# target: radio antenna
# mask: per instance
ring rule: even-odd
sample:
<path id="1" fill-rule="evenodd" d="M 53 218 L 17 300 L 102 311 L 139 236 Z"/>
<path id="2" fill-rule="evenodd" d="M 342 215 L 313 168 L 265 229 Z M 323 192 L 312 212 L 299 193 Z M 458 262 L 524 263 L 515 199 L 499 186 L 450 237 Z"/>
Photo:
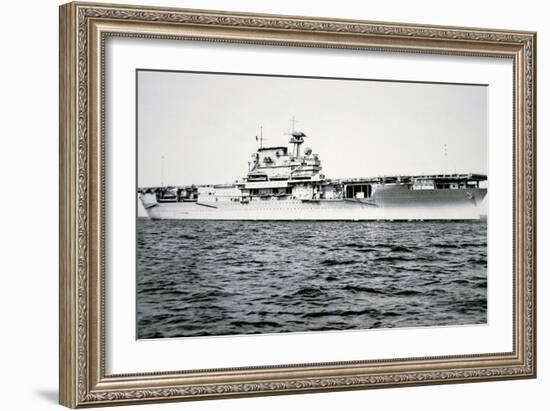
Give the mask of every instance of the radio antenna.
<path id="1" fill-rule="evenodd" d="M 260 126 L 260 135 L 258 136 L 256 136 L 256 141 L 259 141 L 260 143 L 260 148 L 263 148 L 263 142 L 265 138 L 263 136 L 263 126 Z"/>
<path id="2" fill-rule="evenodd" d="M 295 124 L 297 121 L 295 118 L 294 114 L 291 119 L 289 121 L 291 122 L 292 126 L 292 132 L 293 134 L 296 130 L 295 129 Z"/>

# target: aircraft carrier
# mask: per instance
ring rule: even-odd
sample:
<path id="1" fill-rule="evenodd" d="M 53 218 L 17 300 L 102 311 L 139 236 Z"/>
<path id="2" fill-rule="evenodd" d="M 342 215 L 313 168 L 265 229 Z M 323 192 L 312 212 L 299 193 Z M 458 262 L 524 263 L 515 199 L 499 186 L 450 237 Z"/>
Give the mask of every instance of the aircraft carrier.
<path id="1" fill-rule="evenodd" d="M 294 130 L 289 133 L 291 148 L 283 146 L 263 147 L 260 139 L 260 147 L 252 156 L 247 175 L 234 184 L 193 185 L 166 187 L 142 187 L 138 189 L 138 195 L 148 216 L 153 219 L 220 220 L 349 220 L 353 221 L 376 220 L 480 220 L 480 205 L 488 190 L 482 186 L 487 179 L 487 175 L 470 173 L 452 174 L 401 175 L 339 179 L 328 179 L 323 173 L 320 158 L 309 148 L 302 149 L 306 133 Z"/>

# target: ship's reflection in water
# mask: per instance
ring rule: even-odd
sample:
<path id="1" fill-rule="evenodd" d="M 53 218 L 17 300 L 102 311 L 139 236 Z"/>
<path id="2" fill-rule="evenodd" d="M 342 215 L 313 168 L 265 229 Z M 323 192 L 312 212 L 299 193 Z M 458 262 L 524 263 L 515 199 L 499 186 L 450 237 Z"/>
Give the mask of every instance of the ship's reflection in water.
<path id="1" fill-rule="evenodd" d="M 150 220 L 139 218 L 137 224 L 137 338 L 203 336 L 401 327 L 483 324 L 487 322 L 487 225 L 485 221 L 436 222 L 293 222 L 215 221 L 188 221 Z"/>

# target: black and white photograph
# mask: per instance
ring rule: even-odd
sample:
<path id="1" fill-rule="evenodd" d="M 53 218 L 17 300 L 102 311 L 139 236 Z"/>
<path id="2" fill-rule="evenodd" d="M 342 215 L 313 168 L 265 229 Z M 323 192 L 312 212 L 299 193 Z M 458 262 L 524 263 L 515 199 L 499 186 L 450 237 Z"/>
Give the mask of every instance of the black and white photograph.
<path id="1" fill-rule="evenodd" d="M 480 325 L 487 324 L 487 87 L 483 84 L 458 84 L 196 72 L 167 71 L 140 69 L 136 71 L 137 207 L 137 339 L 356 330 L 379 328 Z"/>

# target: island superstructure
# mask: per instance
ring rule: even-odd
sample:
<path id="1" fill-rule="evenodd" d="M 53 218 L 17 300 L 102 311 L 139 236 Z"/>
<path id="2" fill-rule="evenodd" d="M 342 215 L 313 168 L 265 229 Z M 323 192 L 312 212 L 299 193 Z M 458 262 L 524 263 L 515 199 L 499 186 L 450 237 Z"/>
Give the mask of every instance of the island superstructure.
<path id="1" fill-rule="evenodd" d="M 487 180 L 487 175 L 470 173 L 454 174 L 400 175 L 359 178 L 329 179 L 322 172 L 321 159 L 309 148 L 302 149 L 306 136 L 305 132 L 292 130 L 289 134 L 290 151 L 286 146 L 265 147 L 261 145 L 252 156 L 247 175 L 233 184 L 193 185 L 169 187 L 139 187 L 138 194 L 148 216 L 153 219 L 220 220 L 349 220 L 353 221 L 370 220 L 475 220 L 480 218 L 480 205 L 488 190 L 479 184 Z"/>

